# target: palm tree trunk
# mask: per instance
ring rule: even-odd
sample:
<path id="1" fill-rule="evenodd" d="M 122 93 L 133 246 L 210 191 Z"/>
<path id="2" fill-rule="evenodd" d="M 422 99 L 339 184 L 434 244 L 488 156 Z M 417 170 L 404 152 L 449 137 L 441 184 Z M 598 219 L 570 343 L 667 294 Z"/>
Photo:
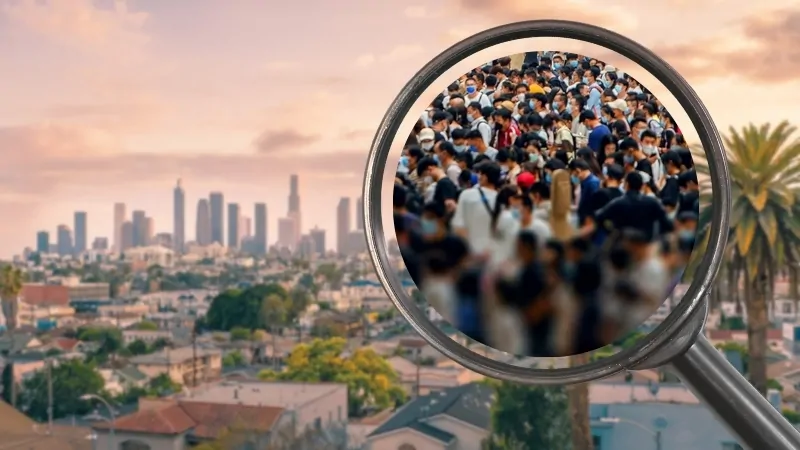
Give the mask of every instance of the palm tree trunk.
<path id="1" fill-rule="evenodd" d="M 766 282 L 768 278 L 766 274 L 759 273 L 752 277 L 748 276 L 746 295 L 747 321 L 749 364 L 748 363 L 750 383 L 765 397 L 767 390 L 767 365 L 766 361 L 767 351 L 767 331 L 769 326 Z"/>
<path id="2" fill-rule="evenodd" d="M 573 450 L 593 450 L 593 442 L 590 423 L 589 410 L 589 383 L 580 384 L 567 386 L 567 390 L 568 400 L 573 418 L 572 423 L 572 446 Z M 575 367 L 589 363 L 589 354 L 579 354 L 571 357 L 571 366 Z"/>

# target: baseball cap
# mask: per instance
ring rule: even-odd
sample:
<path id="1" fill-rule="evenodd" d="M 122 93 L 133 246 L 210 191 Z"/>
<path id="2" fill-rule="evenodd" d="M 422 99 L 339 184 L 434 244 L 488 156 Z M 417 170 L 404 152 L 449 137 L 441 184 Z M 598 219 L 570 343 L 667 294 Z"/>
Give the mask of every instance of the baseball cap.
<path id="1" fill-rule="evenodd" d="M 627 108 L 627 104 L 625 100 L 621 99 L 617 99 L 610 102 L 607 102 L 606 105 L 613 109 L 616 109 L 624 112 Z"/>
<path id="2" fill-rule="evenodd" d="M 419 141 L 432 140 L 434 140 L 435 136 L 435 132 L 430 128 L 424 128 L 419 132 L 418 137 Z"/>
<path id="3" fill-rule="evenodd" d="M 535 179 L 534 175 L 528 172 L 522 172 L 517 176 L 516 181 L 518 186 L 524 189 L 528 189 L 535 183 Z"/>

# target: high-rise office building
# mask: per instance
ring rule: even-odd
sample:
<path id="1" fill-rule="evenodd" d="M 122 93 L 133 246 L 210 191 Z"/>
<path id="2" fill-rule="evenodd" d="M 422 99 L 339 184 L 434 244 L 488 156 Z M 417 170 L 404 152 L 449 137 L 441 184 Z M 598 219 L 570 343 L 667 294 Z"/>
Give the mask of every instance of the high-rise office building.
<path id="1" fill-rule="evenodd" d="M 178 179 L 176 187 L 174 189 L 173 201 L 174 205 L 173 218 L 173 234 L 172 236 L 174 251 L 180 254 L 184 252 L 185 238 L 185 193 L 180 179 Z"/>
<path id="2" fill-rule="evenodd" d="M 123 235 L 123 224 L 126 220 L 126 205 L 123 203 L 115 203 L 114 208 L 114 247 L 116 251 L 122 251 Z"/>
<path id="3" fill-rule="evenodd" d="M 57 247 L 59 256 L 64 256 L 71 255 L 74 249 L 73 242 L 72 232 L 70 228 L 66 225 L 59 225 L 57 229 Z"/>
<path id="4" fill-rule="evenodd" d="M 218 192 L 212 192 L 209 196 L 210 208 L 211 238 L 212 242 L 216 242 L 221 245 L 225 245 L 224 234 L 224 197 L 222 193 Z"/>
<path id="5" fill-rule="evenodd" d="M 239 220 L 239 236 L 240 242 L 251 237 L 252 229 L 252 223 L 251 218 L 246 216 L 241 216 Z"/>
<path id="6" fill-rule="evenodd" d="M 268 248 L 267 241 L 267 205 L 263 203 L 256 203 L 254 213 L 254 239 L 256 243 L 256 247 L 259 254 L 265 254 Z"/>
<path id="7" fill-rule="evenodd" d="M 210 245 L 212 242 L 210 209 L 208 200 L 204 199 L 199 199 L 197 207 L 196 232 L 195 239 L 198 245 L 205 246 Z"/>
<path id="8" fill-rule="evenodd" d="M 155 235 L 155 229 L 154 218 L 150 217 L 146 217 L 145 222 L 145 232 L 143 238 L 143 246 L 147 246 L 152 245 L 153 239 Z"/>
<path id="9" fill-rule="evenodd" d="M 358 197 L 356 204 L 356 217 L 355 215 L 356 230 L 365 230 L 364 224 L 364 220 L 363 213 L 364 213 L 363 206 L 363 197 Z"/>
<path id="10" fill-rule="evenodd" d="M 49 233 L 46 231 L 41 231 L 37 233 L 36 242 L 36 251 L 41 254 L 49 253 L 50 241 Z"/>
<path id="11" fill-rule="evenodd" d="M 319 229 L 316 225 L 314 229 L 310 230 L 309 235 L 310 239 L 313 244 L 313 251 L 320 255 L 324 255 L 326 250 L 325 233 L 325 229 Z"/>
<path id="12" fill-rule="evenodd" d="M 135 246 L 135 241 L 136 233 L 134 225 L 132 221 L 124 221 L 121 228 L 121 232 L 120 239 L 121 237 L 119 252 L 123 252 Z"/>
<path id="13" fill-rule="evenodd" d="M 287 249 L 294 250 L 299 240 L 295 234 L 296 230 L 296 226 L 293 219 L 289 217 L 284 218 L 280 218 L 278 224 L 278 247 Z"/>
<path id="14" fill-rule="evenodd" d="M 107 250 L 109 245 L 108 242 L 108 238 L 104 237 L 96 237 L 93 242 L 92 246 L 92 250 L 97 251 L 103 251 Z"/>
<path id="15" fill-rule="evenodd" d="M 74 212 L 74 253 L 79 254 L 85 252 L 87 249 L 87 213 L 82 211 Z"/>
<path id="16" fill-rule="evenodd" d="M 337 207 L 336 219 L 337 227 L 336 232 L 337 242 L 336 246 L 337 252 L 342 255 L 349 253 L 348 249 L 350 230 L 351 232 L 351 217 L 350 198 L 344 197 L 341 198 Z"/>
<path id="17" fill-rule="evenodd" d="M 228 203 L 228 228 L 227 230 L 228 234 L 227 247 L 234 249 L 238 249 L 240 240 L 239 230 L 240 212 L 240 206 L 236 203 Z"/>
<path id="18" fill-rule="evenodd" d="M 287 216 L 293 220 L 295 224 L 295 230 L 294 234 L 296 241 L 299 241 L 302 232 L 299 187 L 299 180 L 298 175 L 292 174 L 290 177 L 290 193 L 288 199 L 288 211 Z"/>
<path id="19" fill-rule="evenodd" d="M 146 246 L 147 220 L 145 211 L 139 210 L 134 210 L 132 213 L 133 235 L 133 247 Z"/>

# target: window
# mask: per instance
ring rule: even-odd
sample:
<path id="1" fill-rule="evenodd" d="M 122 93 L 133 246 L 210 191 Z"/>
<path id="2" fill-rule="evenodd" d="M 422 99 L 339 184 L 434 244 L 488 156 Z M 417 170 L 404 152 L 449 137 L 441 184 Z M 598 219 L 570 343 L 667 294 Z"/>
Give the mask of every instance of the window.
<path id="1" fill-rule="evenodd" d="M 727 442 L 722 444 L 722 450 L 744 450 L 742 446 L 737 443 L 729 442 Z"/>
<path id="2" fill-rule="evenodd" d="M 138 440 L 126 440 L 120 444 L 119 449 L 122 450 L 151 450 L 150 445 Z"/>

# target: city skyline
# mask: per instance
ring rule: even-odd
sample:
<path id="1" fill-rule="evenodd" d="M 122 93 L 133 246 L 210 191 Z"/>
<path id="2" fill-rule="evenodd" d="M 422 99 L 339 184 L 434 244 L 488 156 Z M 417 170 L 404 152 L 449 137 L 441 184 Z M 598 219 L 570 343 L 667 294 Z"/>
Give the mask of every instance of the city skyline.
<path id="1" fill-rule="evenodd" d="M 577 20 L 611 28 L 652 49 L 678 70 L 699 94 L 719 129 L 786 120 L 799 123 L 796 106 L 800 99 L 800 66 L 780 51 L 791 49 L 800 7 L 787 0 L 775 0 L 766 7 L 742 0 L 702 2 L 668 0 L 644 9 L 624 0 L 597 11 L 576 0 L 564 0 L 557 9 L 524 0 L 480 4 L 463 0 L 380 3 L 352 0 L 346 12 L 329 2 L 283 4 L 280 15 L 271 14 L 269 3 L 247 0 L 220 8 L 218 2 L 196 0 L 191 14 L 175 2 L 110 0 L 24 1 L 0 0 L 0 70 L 5 75 L 0 88 L 0 210 L 11 219 L 0 224 L 0 258 L 20 252 L 21 243 L 32 246 L 36 232 L 45 227 L 53 235 L 57 224 L 72 224 L 74 211 L 87 212 L 89 236 L 106 235 L 113 242 L 113 204 L 119 202 L 148 211 L 160 231 L 171 232 L 172 194 L 176 178 L 181 178 L 186 189 L 188 240 L 198 199 L 217 189 L 243 206 L 262 201 L 270 206 L 269 228 L 277 231 L 277 219 L 288 211 L 285 175 L 296 172 L 304 181 L 300 187 L 303 229 L 315 224 L 330 231 L 332 246 L 338 200 L 360 191 L 369 146 L 386 108 L 425 62 L 460 39 L 493 26 L 530 17 Z M 538 38 L 507 43 L 481 51 L 445 72 L 416 105 L 402 129 L 408 130 L 430 100 L 460 74 L 498 56 L 540 49 L 562 49 L 598 57 L 641 80 L 670 110 L 691 143 L 697 136 L 672 95 L 639 66 L 598 46 L 562 39 Z M 743 86 L 772 102 L 761 108 L 744 108 L 736 98 Z M 296 20 L 300 20 L 315 33 L 293 38 Z M 383 223 L 391 235 L 387 203 Z M 681 33 L 674 33 L 675 22 L 682 24 Z M 444 17 L 459 17 L 455 23 L 443 21 Z M 397 150 L 386 166 L 395 165 Z"/>

